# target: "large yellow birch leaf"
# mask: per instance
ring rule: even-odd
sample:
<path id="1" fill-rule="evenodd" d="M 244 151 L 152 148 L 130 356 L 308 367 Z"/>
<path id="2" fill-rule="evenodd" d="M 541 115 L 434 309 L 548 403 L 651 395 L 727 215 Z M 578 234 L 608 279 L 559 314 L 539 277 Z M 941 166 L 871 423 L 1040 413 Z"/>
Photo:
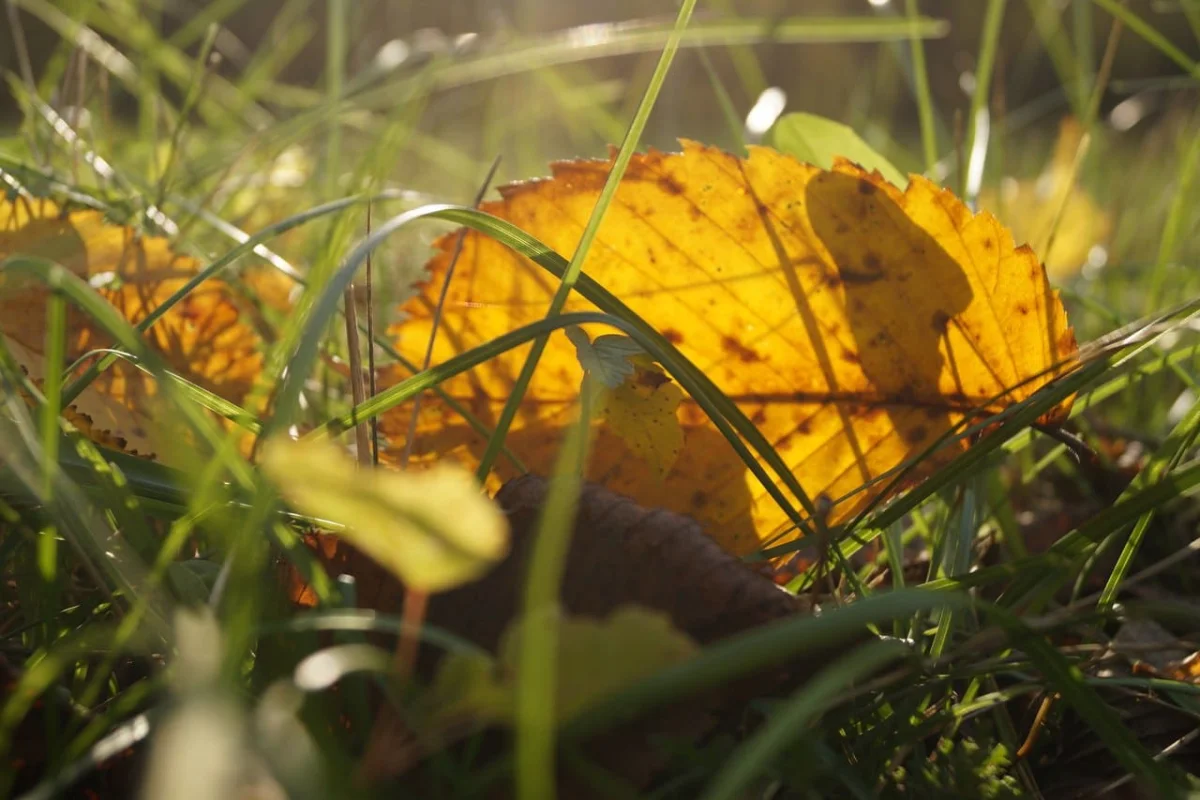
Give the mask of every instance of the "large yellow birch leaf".
<path id="1" fill-rule="evenodd" d="M 953 194 L 916 175 L 904 191 L 842 159 L 826 171 L 765 148 L 752 148 L 747 160 L 686 140 L 681 154 L 652 151 L 632 159 L 583 269 L 663 334 L 730 396 L 771 443 L 810 496 L 827 498 L 830 524 L 844 520 L 882 490 L 882 481 L 860 488 L 919 454 L 967 415 L 993 413 L 1028 396 L 1071 360 L 1077 348 L 1060 302 L 1040 262 L 988 213 L 973 214 Z M 601 423 L 588 477 L 649 506 L 662 506 L 694 516 L 727 550 L 744 555 L 789 528 L 787 518 L 690 398 L 678 409 L 685 436 L 682 449 L 664 478 Z M 433 352 L 433 364 L 543 317 L 557 282 L 544 270 L 483 235 L 468 233 L 452 278 Z M 552 178 L 508 186 L 483 210 L 508 220 L 570 257 L 612 165 L 607 160 L 554 163 Z M 534 471 L 547 473 L 579 389 L 581 373 L 573 344 L 558 333 L 550 341 L 506 443 Z M 487 424 L 495 423 L 529 349 L 525 346 L 444 383 L 443 388 Z M 426 395 L 415 432 L 415 463 L 450 457 L 474 464 L 485 440 L 443 404 Z M 401 353 L 420 364 L 455 243 L 454 233 L 441 239 L 421 293 L 404 307 L 409 317 L 395 328 Z M 404 442 L 412 408 L 389 412 L 383 426 L 392 442 Z M 968 445 L 960 442 L 925 460 L 911 478 L 921 479 Z M 501 459 L 492 478 L 495 484 L 513 474 L 511 463 Z M 589 302 L 574 293 L 567 310 L 590 310 Z"/>

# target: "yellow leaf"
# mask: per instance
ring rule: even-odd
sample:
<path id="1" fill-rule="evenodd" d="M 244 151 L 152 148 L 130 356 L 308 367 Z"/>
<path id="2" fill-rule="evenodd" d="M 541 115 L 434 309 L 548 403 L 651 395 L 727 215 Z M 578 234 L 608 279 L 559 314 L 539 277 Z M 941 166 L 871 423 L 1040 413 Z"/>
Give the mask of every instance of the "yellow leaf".
<path id="1" fill-rule="evenodd" d="M 842 159 L 826 171 L 765 148 L 752 148 L 747 160 L 686 140 L 679 155 L 653 151 L 633 158 L 582 268 L 655 328 L 729 395 L 772 445 L 811 498 L 827 497 L 831 525 L 845 520 L 884 490 L 880 477 L 920 454 L 954 426 L 1026 399 L 1072 361 L 1076 347 L 1061 304 L 1037 258 L 988 213 L 973 214 L 953 194 L 916 175 L 904 191 Z M 679 407 L 684 446 L 664 480 L 619 437 L 599 432 L 587 476 L 647 506 L 662 506 L 695 517 L 727 550 L 744 555 L 789 528 L 789 520 L 691 398 Z M 557 282 L 544 270 L 483 235 L 468 233 L 449 289 L 433 351 L 433 364 L 543 317 Z M 565 257 L 571 256 L 612 165 L 606 160 L 553 164 L 553 177 L 504 187 L 501 199 L 481 207 L 536 236 Z M 553 335 L 505 443 L 531 470 L 548 474 L 564 426 L 572 419 L 581 373 L 574 346 L 564 335 Z M 529 350 L 524 346 L 445 382 L 442 388 L 486 424 L 494 424 Z M 426 396 L 415 432 L 415 463 L 451 458 L 475 464 L 486 440 L 443 403 Z M 457 237 L 442 238 L 422 292 L 404 307 L 409 317 L 395 329 L 401 354 L 421 362 Z M 909 476 L 911 485 L 968 446 L 960 441 L 923 460 Z M 406 440 L 411 408 L 387 413 L 382 427 L 393 442 Z M 579 293 L 572 293 L 567 311 L 594 309 Z M 515 471 L 502 459 L 490 480 L 497 484 Z M 1064 402 L 1046 420 L 1066 413 Z"/>
<path id="2" fill-rule="evenodd" d="M 359 468 L 349 455 L 328 440 L 295 441 L 278 437 L 265 446 L 259 463 L 290 504 L 307 515 L 345 527 L 338 534 L 412 588 L 428 592 L 443 591 L 476 579 L 508 552 L 508 524 L 503 512 L 483 494 L 472 474 L 448 463 L 418 474 Z"/>
<path id="3" fill-rule="evenodd" d="M 998 210 L 1018 241 L 1026 241 L 1044 261 L 1051 279 L 1062 281 L 1074 276 L 1087 261 L 1092 248 L 1107 241 L 1112 227 L 1110 214 L 1100 207 L 1088 192 L 1076 185 L 1074 163 L 1084 133 L 1075 118 L 1067 117 L 1061 123 L 1059 135 L 1051 161 L 1038 178 L 1027 180 L 1005 179 L 999 190 L 981 192 L 980 202 L 983 207 Z"/>
<path id="4" fill-rule="evenodd" d="M 647 462 L 660 480 L 668 473 L 682 450 L 684 435 L 676 413 L 683 399 L 683 390 L 658 368 L 637 367 L 635 373 L 615 388 L 604 392 L 599 413 L 614 434 L 619 436 L 635 455 Z"/>
<path id="5" fill-rule="evenodd" d="M 139 235 L 133 228 L 112 224 L 97 210 L 65 211 L 48 199 L 19 197 L 0 201 L 0 261 L 17 254 L 50 258 L 88 282 L 131 323 L 137 324 L 202 268 L 196 259 L 174 252 L 164 238 Z M 260 374 L 262 362 L 260 336 L 229 284 L 219 280 L 209 280 L 188 294 L 144 334 L 146 339 L 181 376 L 235 403 L 241 403 Z M 98 440 L 144 456 L 160 455 L 159 443 L 152 440 L 155 390 L 153 379 L 124 361 L 117 361 L 76 400 L 74 412 L 82 417 L 82 430 Z M 16 280 L 0 272 L 0 333 L 18 361 L 36 382 L 43 377 L 42 355 L 46 323 L 46 288 L 41 284 Z M 111 340 L 86 315 L 71 306 L 68 312 L 67 364 L 90 351 L 111 346 Z M 260 285 L 272 285 L 284 279 L 273 271 L 257 278 Z"/>
<path id="6" fill-rule="evenodd" d="M 564 615 L 555 610 L 511 625 L 502 638 L 496 662 L 474 653 L 451 653 L 442 660 L 433 688 L 433 727 L 451 726 L 468 717 L 478 722 L 512 723 L 513 717 L 513 695 L 521 637 L 528 626 L 558 626 L 556 720 L 563 724 L 598 701 L 668 667 L 691 658 L 698 652 L 698 646 L 685 634 L 675 629 L 666 614 L 631 604 L 617 609 L 604 619 Z"/>

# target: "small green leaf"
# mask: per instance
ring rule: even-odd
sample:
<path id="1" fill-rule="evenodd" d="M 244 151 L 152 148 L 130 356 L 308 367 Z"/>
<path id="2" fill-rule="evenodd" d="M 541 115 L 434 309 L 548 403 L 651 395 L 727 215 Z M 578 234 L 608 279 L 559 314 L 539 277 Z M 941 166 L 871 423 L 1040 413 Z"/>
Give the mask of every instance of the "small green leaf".
<path id="1" fill-rule="evenodd" d="M 791 113 L 780 118 L 768 135 L 768 143 L 777 150 L 824 169 L 831 168 L 835 156 L 841 156 L 857 163 L 866 170 L 877 170 L 890 182 L 902 189 L 907 186 L 908 180 L 904 174 L 870 146 L 851 128 L 841 123 L 808 113 Z"/>
<path id="2" fill-rule="evenodd" d="M 593 376 L 609 389 L 615 389 L 633 374 L 634 367 L 629 358 L 643 353 L 642 349 L 628 337 L 617 335 L 602 335 L 592 342 L 583 330 L 577 326 L 571 326 L 565 329 L 568 337 L 575 346 L 578 359 L 584 370 Z"/>
<path id="3" fill-rule="evenodd" d="M 633 358 L 646 355 L 645 351 L 635 340 L 628 336 L 620 334 L 605 334 L 597 337 L 592 343 L 593 348 L 602 359 L 622 359 L 627 363 Z"/>
<path id="4" fill-rule="evenodd" d="M 476 479 L 459 465 L 439 464 L 423 472 L 397 472 L 384 469 L 359 469 L 349 455 L 328 440 L 314 439 L 295 441 L 282 436 L 268 442 L 263 451 L 261 466 L 291 505 L 303 513 L 345 528 L 338 534 L 390 571 L 409 587 L 428 592 L 444 591 L 475 579 L 508 552 L 509 541 L 507 519 L 494 502 L 484 495 Z"/>

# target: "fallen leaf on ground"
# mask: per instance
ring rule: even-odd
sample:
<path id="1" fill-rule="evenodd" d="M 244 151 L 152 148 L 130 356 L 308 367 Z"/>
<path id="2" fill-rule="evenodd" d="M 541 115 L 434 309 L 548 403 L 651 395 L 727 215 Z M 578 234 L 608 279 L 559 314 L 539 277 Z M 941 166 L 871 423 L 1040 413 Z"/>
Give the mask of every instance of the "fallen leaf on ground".
<path id="1" fill-rule="evenodd" d="M 644 507 L 594 484 L 586 484 L 582 492 L 566 559 L 560 599 L 568 614 L 605 617 L 623 605 L 635 604 L 668 614 L 674 626 L 703 645 L 747 629 L 808 610 L 807 601 L 780 590 L 772 581 L 725 551 L 704 534 L 698 522 L 683 515 Z M 495 501 L 506 513 L 512 532 L 512 552 L 481 580 L 430 598 L 429 622 L 461 636 L 492 652 L 497 649 L 502 632 L 516 616 L 538 520 L 547 490 L 548 480 L 529 474 L 505 484 Z M 359 579 L 360 596 L 367 605 L 386 609 L 386 586 L 352 561 L 348 566 Z"/>
<path id="2" fill-rule="evenodd" d="M 89 283 L 131 323 L 136 325 L 203 267 L 195 258 L 175 252 L 165 238 L 142 235 L 131 227 L 113 224 L 96 210 L 67 211 L 49 199 L 18 197 L 0 200 L 0 262 L 14 255 L 43 257 L 56 262 Z M 162 355 L 170 368 L 188 380 L 232 402 L 242 403 L 260 373 L 262 341 L 230 284 L 210 279 L 192 291 L 145 333 L 146 341 Z M 161 455 L 160 443 L 153 440 L 156 388 L 151 377 L 120 359 L 93 382 L 74 402 L 79 427 L 92 438 L 142 456 Z M 47 288 L 41 283 L 14 279 L 0 271 L 0 334 L 18 362 L 35 382 L 43 379 L 43 356 L 46 331 Z M 66 364 L 93 350 L 112 346 L 111 339 L 81 310 L 68 306 Z M 285 279 L 273 273 L 258 277 L 260 285 L 271 285 Z"/>
<path id="3" fill-rule="evenodd" d="M 995 413 L 1026 398 L 1068 364 L 1077 350 L 1061 304 L 1037 258 L 988 213 L 973 214 L 953 195 L 917 175 L 904 191 L 842 159 L 825 171 L 765 148 L 752 148 L 747 160 L 687 140 L 679 155 L 653 151 L 633 158 L 584 265 L 584 271 L 653 326 L 732 398 L 780 455 L 810 497 L 826 496 L 831 525 L 844 521 L 884 489 L 878 478 L 924 451 L 967 417 Z M 677 412 L 684 434 L 682 449 L 664 478 L 607 425 L 600 426 L 587 477 L 641 502 L 690 514 L 729 551 L 745 555 L 790 529 L 787 517 L 690 397 Z M 541 268 L 483 235 L 469 232 L 450 284 L 433 351 L 434 364 L 543 317 L 558 282 Z M 565 257 L 571 256 L 611 166 L 610 160 L 554 163 L 552 178 L 510 185 L 482 209 L 528 231 Z M 553 334 L 505 444 L 533 471 L 548 474 L 565 425 L 572 419 L 583 370 L 566 335 Z M 427 394 L 414 432 L 414 465 L 452 458 L 474 465 L 486 440 L 441 401 Z M 494 425 L 529 351 L 526 345 L 443 383 L 442 388 L 488 426 Z M 421 293 L 403 307 L 408 317 L 394 329 L 402 355 L 421 363 L 458 236 L 442 237 Z M 405 442 L 412 408 L 402 407 L 386 414 L 381 427 L 393 442 Z M 927 458 L 908 477 L 911 486 L 968 446 L 960 441 Z M 502 458 L 489 481 L 493 489 L 515 472 Z M 574 292 L 566 310 L 592 310 L 591 304 Z M 1064 401 L 1045 420 L 1059 419 L 1070 403 Z"/>
<path id="4" fill-rule="evenodd" d="M 457 465 L 442 464 L 420 474 L 360 468 L 345 451 L 327 440 L 294 441 L 285 437 L 271 440 L 263 449 L 260 465 L 295 509 L 345 528 L 338 534 L 410 587 L 426 592 L 443 591 L 478 578 L 508 551 L 508 528 L 504 515 L 491 499 L 483 495 L 473 475 Z"/>

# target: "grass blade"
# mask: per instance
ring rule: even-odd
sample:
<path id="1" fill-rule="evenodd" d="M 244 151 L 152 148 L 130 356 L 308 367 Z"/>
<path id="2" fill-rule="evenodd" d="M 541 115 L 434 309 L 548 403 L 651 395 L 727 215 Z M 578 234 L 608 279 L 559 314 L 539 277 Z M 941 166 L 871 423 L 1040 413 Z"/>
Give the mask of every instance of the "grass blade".
<path id="1" fill-rule="evenodd" d="M 526 625 L 521 638 L 515 687 L 516 751 L 516 793 L 519 800 L 536 800 L 555 797 L 555 699 L 558 689 L 558 627 L 555 617 L 559 612 L 559 597 L 590 445 L 595 392 L 586 376 L 580 392 L 579 422 L 571 428 L 560 450 L 539 517 L 524 590 L 523 620 L 545 619 L 546 624 Z"/>
<path id="2" fill-rule="evenodd" d="M 923 42 L 917 31 L 920 18 L 917 0 L 906 0 L 905 8 L 910 30 L 909 40 L 911 52 L 915 93 L 917 102 L 923 152 L 926 172 L 931 173 L 938 160 L 938 150 L 933 103 L 929 83 Z"/>
<path id="3" fill-rule="evenodd" d="M 825 668 L 775 712 L 763 728 L 734 752 L 702 796 L 702 800 L 738 800 L 756 777 L 765 771 L 790 743 L 801 736 L 819 716 L 836 702 L 838 697 L 856 682 L 873 674 L 887 664 L 913 655 L 912 649 L 900 640 L 882 639 L 864 645 Z"/>
<path id="4" fill-rule="evenodd" d="M 614 159 L 608 176 L 568 265 L 546 313 L 547 317 L 558 316 L 580 277 L 583 264 L 630 161 L 636 150 L 642 134 L 663 85 L 695 6 L 697 0 L 684 0 L 650 81 L 631 122 L 625 138 Z M 495 430 L 484 451 L 477 472 L 481 482 L 487 477 L 515 416 L 548 340 L 539 338 L 534 344 L 514 384 L 512 392 L 500 414 Z"/>

